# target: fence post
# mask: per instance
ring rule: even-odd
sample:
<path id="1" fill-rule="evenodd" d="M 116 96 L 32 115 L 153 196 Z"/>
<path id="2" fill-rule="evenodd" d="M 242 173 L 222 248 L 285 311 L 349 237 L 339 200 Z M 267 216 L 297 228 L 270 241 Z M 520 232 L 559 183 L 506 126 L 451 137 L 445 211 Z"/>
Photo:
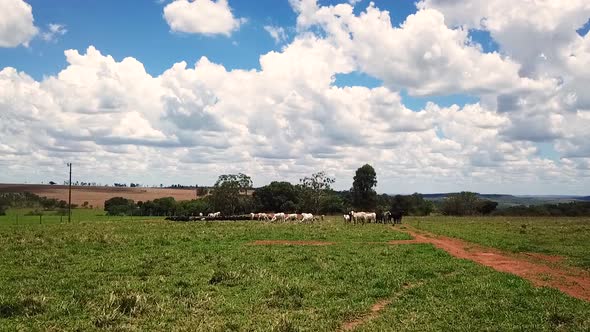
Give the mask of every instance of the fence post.
<path id="1" fill-rule="evenodd" d="M 63 221 L 63 216 L 60 216 L 60 223 L 64 222 Z"/>
<path id="2" fill-rule="evenodd" d="M 16 223 L 18 226 L 18 220 L 19 222 L 18 218 L 19 220 L 18 215 L 17 213 L 16 216 Z"/>
<path id="3" fill-rule="evenodd" d="M 41 226 L 42 222 L 42 215 L 39 215 L 39 223 Z"/>

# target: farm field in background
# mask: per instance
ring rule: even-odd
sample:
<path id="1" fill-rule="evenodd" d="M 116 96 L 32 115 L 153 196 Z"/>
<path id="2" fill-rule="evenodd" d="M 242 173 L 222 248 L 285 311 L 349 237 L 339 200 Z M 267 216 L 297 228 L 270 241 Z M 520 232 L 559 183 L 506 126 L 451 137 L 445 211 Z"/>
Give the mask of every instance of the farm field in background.
<path id="1" fill-rule="evenodd" d="M 196 330 L 323 331 L 338 330 L 366 315 L 374 304 L 384 299 L 392 301 L 378 315 L 357 326 L 358 331 L 392 330 L 487 330 L 555 330 L 582 331 L 590 329 L 590 303 L 570 297 L 554 289 L 534 287 L 527 281 L 512 275 L 501 273 L 466 260 L 459 260 L 428 244 L 388 245 L 389 240 L 406 240 L 411 238 L 387 225 L 348 225 L 335 216 L 316 224 L 241 222 L 177 223 L 154 219 L 111 219 L 89 214 L 76 223 L 24 224 L 17 225 L 0 221 L 0 324 L 6 330 L 62 329 L 67 330 Z M 443 233 L 455 227 L 466 229 L 467 235 L 474 232 L 469 220 L 453 220 L 437 217 L 420 219 L 420 227 L 434 232 L 438 220 Z M 567 230 L 585 225 L 586 219 L 555 222 L 564 228 L 554 228 L 551 223 L 540 222 L 536 227 L 549 238 L 559 239 Z M 252 245 L 259 240 L 327 241 L 334 244 L 324 246 Z M 481 219 L 483 226 L 497 220 L 520 226 L 523 218 Z M 552 240 L 527 250 L 551 250 Z M 495 232 L 497 238 L 515 236 L 510 232 Z M 410 223 L 416 226 L 419 219 L 410 217 Z"/>
<path id="2" fill-rule="evenodd" d="M 121 187 L 79 186 L 72 186 L 72 203 L 81 206 L 86 202 L 90 205 L 96 208 L 100 208 L 104 207 L 104 202 L 109 199 L 115 197 L 122 197 L 136 201 L 146 201 L 166 197 L 173 197 L 178 201 L 191 200 L 196 198 L 196 193 L 194 189 L 178 189 L 162 188 L 140 187 L 135 188 L 127 187 Z M 68 186 L 60 185 L 19 184 L 18 184 L 0 184 L 0 192 L 8 192 L 12 193 L 23 192 L 29 192 L 44 197 L 68 201 Z"/>
<path id="3" fill-rule="evenodd" d="M 590 270 L 590 218 L 586 217 L 572 218 L 562 217 L 558 218 L 554 217 L 438 217 L 409 218 L 405 219 L 414 227 L 433 233 L 458 238 L 471 242 L 514 252 L 530 252 L 564 256 L 567 263 Z"/>

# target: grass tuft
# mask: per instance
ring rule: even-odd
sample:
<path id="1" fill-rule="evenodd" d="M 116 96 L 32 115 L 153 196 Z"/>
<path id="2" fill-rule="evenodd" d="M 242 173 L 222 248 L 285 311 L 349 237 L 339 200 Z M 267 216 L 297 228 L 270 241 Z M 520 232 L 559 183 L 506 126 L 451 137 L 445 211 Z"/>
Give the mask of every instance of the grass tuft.
<path id="1" fill-rule="evenodd" d="M 143 312 L 146 306 L 146 300 L 144 296 L 136 293 L 126 293 L 118 294 L 113 291 L 110 295 L 108 303 L 108 308 L 115 312 L 119 313 L 126 316 L 134 316 L 138 315 Z"/>
<path id="2" fill-rule="evenodd" d="M 23 299 L 12 302 L 0 302 L 0 318 L 8 318 L 22 316 L 31 317 L 43 313 L 45 310 L 45 305 L 46 301 L 45 297 L 26 297 Z"/>
<path id="3" fill-rule="evenodd" d="M 281 286 L 270 293 L 267 305 L 272 308 L 289 309 L 298 309 L 302 308 L 303 304 L 304 295 L 303 291 L 300 287 L 296 286 L 291 286 L 287 285 L 285 286 Z"/>
<path id="4" fill-rule="evenodd" d="M 219 269 L 214 271 L 208 283 L 211 285 L 215 285 L 222 284 L 228 286 L 234 286 L 238 284 L 242 276 L 239 272 L 222 270 Z"/>
<path id="5" fill-rule="evenodd" d="M 283 315 L 279 319 L 277 323 L 273 326 L 272 331 L 275 332 L 296 332 L 300 330 L 295 326 L 295 325 L 287 316 Z"/>

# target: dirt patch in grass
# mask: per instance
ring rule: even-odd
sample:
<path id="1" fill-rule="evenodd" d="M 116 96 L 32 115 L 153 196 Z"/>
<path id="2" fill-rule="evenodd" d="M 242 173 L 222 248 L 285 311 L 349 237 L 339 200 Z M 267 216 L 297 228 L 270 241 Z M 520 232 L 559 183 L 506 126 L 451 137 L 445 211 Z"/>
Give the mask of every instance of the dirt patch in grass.
<path id="1" fill-rule="evenodd" d="M 440 249 L 444 250 L 456 258 L 467 259 L 492 268 L 498 271 L 513 274 L 531 281 L 535 285 L 541 287 L 549 287 L 557 289 L 573 297 L 590 302 L 590 273 L 581 269 L 554 265 L 563 258 L 539 254 L 511 254 L 492 248 L 477 245 L 457 239 L 436 235 L 421 231 L 419 232 L 413 229 L 407 228 L 403 231 L 414 237 L 415 243 L 429 243 Z"/>
<path id="2" fill-rule="evenodd" d="M 336 242 L 316 241 L 312 241 L 294 240 L 296 241 L 288 240 L 259 240 L 248 243 L 250 245 L 284 245 L 307 246 L 321 246 L 334 245 Z"/>

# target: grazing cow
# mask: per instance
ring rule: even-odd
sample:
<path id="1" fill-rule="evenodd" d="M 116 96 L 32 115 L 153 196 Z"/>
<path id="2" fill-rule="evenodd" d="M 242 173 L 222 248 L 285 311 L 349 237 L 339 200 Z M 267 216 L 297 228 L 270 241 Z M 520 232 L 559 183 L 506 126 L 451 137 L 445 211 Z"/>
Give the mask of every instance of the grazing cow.
<path id="1" fill-rule="evenodd" d="M 271 220 L 272 221 L 285 221 L 285 213 L 276 213 Z"/>
<path id="2" fill-rule="evenodd" d="M 384 213 L 381 211 L 377 211 L 376 214 L 376 222 L 379 223 L 384 223 Z"/>
<path id="3" fill-rule="evenodd" d="M 395 211 L 391 211 L 391 214 L 393 221 L 394 224 L 401 224 L 402 222 L 403 212 L 400 210 L 393 210 Z"/>
<path id="4" fill-rule="evenodd" d="M 343 215 L 345 223 L 346 222 L 350 222 L 350 215 L 346 214 L 347 215 Z"/>
<path id="5" fill-rule="evenodd" d="M 368 223 L 376 223 L 377 219 L 376 217 L 376 213 L 375 212 L 371 212 L 369 213 L 365 213 L 365 218 Z"/>
<path id="6" fill-rule="evenodd" d="M 392 215 L 391 211 L 386 211 L 383 215 L 383 222 L 386 224 L 390 223 L 391 221 L 392 223 Z"/>
<path id="7" fill-rule="evenodd" d="M 363 224 L 365 223 L 366 219 L 366 213 L 364 212 L 357 212 L 351 211 L 351 220 L 352 220 L 354 224 L 361 222 Z"/>
<path id="8" fill-rule="evenodd" d="M 213 213 L 209 213 L 208 216 L 209 217 L 213 218 L 217 218 L 221 216 L 221 212 L 217 212 Z"/>
<path id="9" fill-rule="evenodd" d="M 291 220 L 298 220 L 298 215 L 296 214 L 287 214 L 285 219 L 288 221 Z"/>
<path id="10" fill-rule="evenodd" d="M 250 213 L 251 220 L 254 220 L 255 218 L 256 216 L 257 218 L 257 214 L 253 213 Z"/>
<path id="11" fill-rule="evenodd" d="M 258 213 L 257 216 L 257 220 L 261 220 L 268 221 L 270 220 L 269 215 L 265 213 Z"/>
<path id="12" fill-rule="evenodd" d="M 313 214 L 307 213 L 302 213 L 302 222 L 304 222 L 308 221 L 313 222 L 314 218 Z"/>

